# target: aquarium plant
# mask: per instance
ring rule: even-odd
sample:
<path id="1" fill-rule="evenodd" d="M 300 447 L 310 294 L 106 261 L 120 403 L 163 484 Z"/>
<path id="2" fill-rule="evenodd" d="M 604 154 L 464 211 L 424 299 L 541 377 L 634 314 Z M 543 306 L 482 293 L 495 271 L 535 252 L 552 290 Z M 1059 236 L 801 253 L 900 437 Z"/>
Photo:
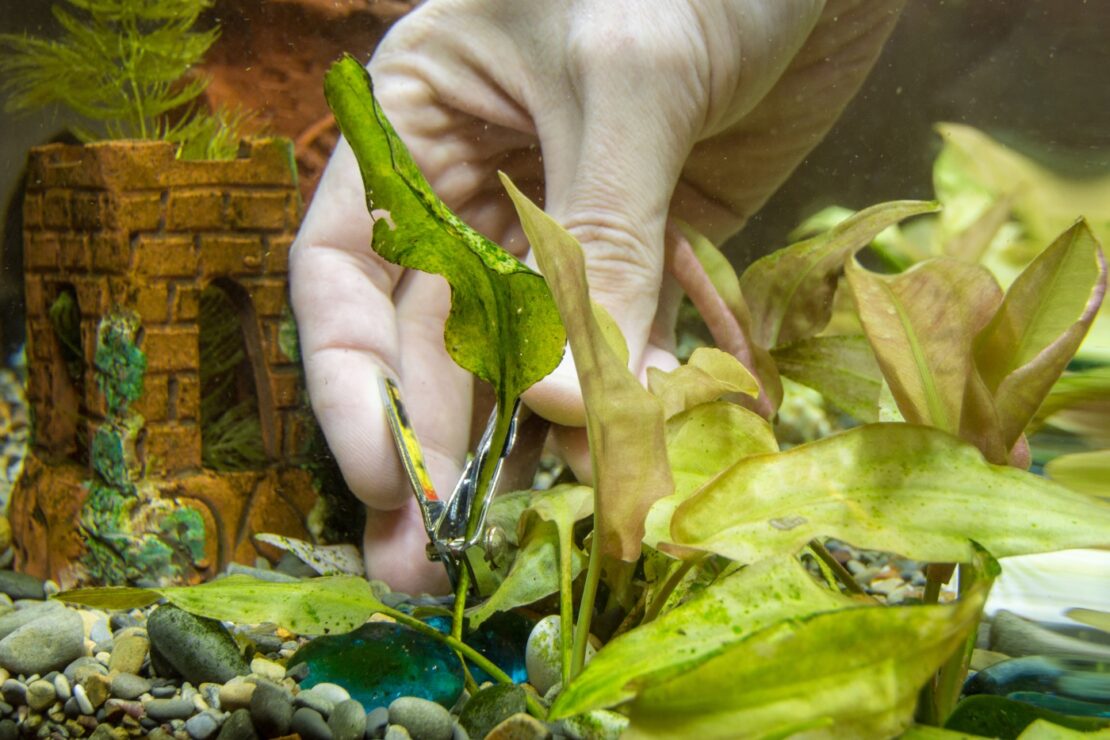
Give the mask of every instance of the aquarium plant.
<path id="1" fill-rule="evenodd" d="M 447 324 L 447 344 L 456 360 L 493 384 L 503 403 L 555 366 L 561 347 L 549 342 L 556 308 L 581 374 L 595 485 L 563 485 L 499 497 L 492 515 L 509 522 L 515 554 L 485 603 L 467 605 L 465 586 L 456 593 L 453 635 L 441 635 L 412 615 L 386 605 L 371 585 L 350 575 L 271 584 L 238 575 L 198 587 L 72 591 L 60 597 L 104 608 L 139 606 L 162 598 L 201 615 L 242 622 L 270 621 L 307 635 L 351 630 L 378 612 L 448 644 L 500 682 L 509 678 L 462 642 L 463 623 L 472 628 L 498 611 L 533 604 L 551 594 L 564 623 L 559 647 L 563 687 L 547 709 L 531 698 L 529 711 L 552 720 L 616 709 L 627 719 L 626 737 L 758 737 L 878 737 L 898 735 L 938 738 L 957 701 L 983 607 L 1001 557 L 1108 543 L 1110 504 L 1026 471 L 1025 431 L 1089 328 L 1106 289 L 1106 267 L 1098 240 L 1080 220 L 1038 254 L 1004 292 L 989 272 L 973 263 L 931 258 L 899 273 L 880 274 L 863 267 L 856 257 L 892 224 L 937 210 L 936 203 L 898 202 L 876 205 L 756 262 L 739 277 L 711 244 L 686 227 L 676 249 L 702 266 L 701 305 L 714 290 L 724 311 L 710 323 L 733 351 L 702 348 L 674 372 L 652 372 L 645 390 L 627 369 L 625 346 L 611 319 L 590 302 L 582 250 L 571 235 L 502 177 L 548 284 L 468 230 L 430 192 L 374 100 L 369 76 L 349 57 L 332 68 L 326 83 L 330 102 L 359 162 L 375 207 L 404 208 L 406 229 L 375 228 L 375 246 L 387 259 L 447 275 L 456 308 Z M 825 548 L 830 537 L 932 564 L 923 603 L 890 607 L 867 595 Z M 857 419 L 854 428 L 784 451 L 772 429 L 778 373 L 811 383 Z M 825 334 L 836 310 L 848 312 L 849 333 Z M 940 587 L 960 564 L 957 598 L 941 598 Z M 522 293 L 528 291 L 535 313 L 504 312 Z M 605 642 L 590 662 L 583 660 L 591 633 Z M 495 310 L 466 313 L 481 301 Z"/>
<path id="2" fill-rule="evenodd" d="M 84 143 L 101 139 L 139 139 L 168 141 L 176 145 L 179 157 L 187 159 L 227 159 L 236 156 L 241 132 L 247 117 L 241 112 L 222 109 L 210 114 L 196 103 L 209 82 L 191 71 L 218 37 L 218 29 L 194 30 L 200 14 L 212 5 L 212 0 L 64 0 L 51 8 L 62 33 L 55 39 L 15 34 L 0 34 L 0 89 L 7 93 L 6 108 L 21 112 L 58 104 L 85 120 L 74 131 Z"/>

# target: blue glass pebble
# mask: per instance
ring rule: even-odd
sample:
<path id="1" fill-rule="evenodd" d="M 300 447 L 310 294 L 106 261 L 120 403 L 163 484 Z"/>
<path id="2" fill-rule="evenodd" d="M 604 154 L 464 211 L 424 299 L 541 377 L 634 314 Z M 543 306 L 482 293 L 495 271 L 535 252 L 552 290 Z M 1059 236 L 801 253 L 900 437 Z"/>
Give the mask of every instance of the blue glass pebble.
<path id="1" fill-rule="evenodd" d="M 347 634 L 318 637 L 297 651 L 289 661 L 289 668 L 303 663 L 307 666 L 307 674 L 300 684 L 302 688 L 310 688 L 318 683 L 329 682 L 343 686 L 367 711 L 387 706 L 399 696 L 416 696 L 436 702 L 448 708 L 453 706 L 463 690 L 463 674 L 459 659 L 449 647 L 402 625 L 384 622 L 371 622 Z"/>
<path id="2" fill-rule="evenodd" d="M 1004 696 L 1025 692 L 1051 694 L 1064 698 L 1110 706 L 1110 663 L 1076 658 L 1064 658 L 1044 656 L 1027 656 L 1002 661 L 988 667 L 969 678 L 964 687 L 964 695 L 989 694 Z"/>
<path id="3" fill-rule="evenodd" d="M 493 615 L 480 626 L 478 630 L 467 633 L 464 637 L 465 642 L 504 671 L 515 684 L 527 682 L 527 671 L 525 659 L 525 647 L 534 622 L 512 612 L 502 612 Z M 447 617 L 438 616 L 425 619 L 426 623 L 445 634 L 450 632 L 451 620 Z M 494 679 L 483 670 L 474 666 L 470 666 L 475 681 L 480 684 Z"/>

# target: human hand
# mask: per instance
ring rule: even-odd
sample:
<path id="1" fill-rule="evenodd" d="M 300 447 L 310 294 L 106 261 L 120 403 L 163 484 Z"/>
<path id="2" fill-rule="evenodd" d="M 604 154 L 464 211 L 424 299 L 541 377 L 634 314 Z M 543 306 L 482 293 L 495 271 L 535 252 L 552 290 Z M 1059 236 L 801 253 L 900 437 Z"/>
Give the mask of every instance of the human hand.
<path id="1" fill-rule="evenodd" d="M 605 0 L 429 0 L 391 29 L 369 64 L 378 99 L 435 191 L 466 222 L 526 261 L 529 247 L 495 173 L 501 169 L 583 243 L 592 297 L 609 311 L 627 338 L 632 371 L 674 367 L 673 338 L 679 290 L 665 271 L 665 229 L 669 216 L 684 219 L 718 243 L 739 229 L 828 129 L 867 72 L 905 0 L 723 0 L 719 2 Z M 471 425 L 472 378 L 448 358 L 441 335 L 450 300 L 447 284 L 438 276 L 403 271 L 379 258 L 369 247 L 372 225 L 354 155 L 342 141 L 326 169 L 291 255 L 292 294 L 312 404 L 350 488 L 370 509 L 364 542 L 368 574 L 409 592 L 446 588 L 443 566 L 425 559 L 426 536 L 385 421 L 375 379 L 381 372 L 398 379 L 437 491 L 451 492 L 464 462 Z M 570 353 L 558 369 L 524 396 L 530 408 L 559 424 L 581 428 L 585 417 Z M 569 434 L 569 448 L 582 449 L 583 434 Z"/>

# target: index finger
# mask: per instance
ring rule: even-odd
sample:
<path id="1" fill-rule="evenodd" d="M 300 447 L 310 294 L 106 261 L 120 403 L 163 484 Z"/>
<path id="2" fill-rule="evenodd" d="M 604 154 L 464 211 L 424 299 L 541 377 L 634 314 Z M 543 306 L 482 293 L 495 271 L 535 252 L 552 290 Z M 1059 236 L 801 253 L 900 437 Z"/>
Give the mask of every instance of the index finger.
<path id="1" fill-rule="evenodd" d="M 391 296 L 403 270 L 384 261 L 370 247 L 373 221 L 366 209 L 365 191 L 352 149 L 341 139 L 327 167 L 290 253 L 291 300 L 298 324 L 307 385 L 315 414 L 351 491 L 367 505 L 389 511 L 403 505 L 409 496 L 408 486 L 394 452 L 392 437 L 385 423 L 376 378 L 383 373 L 398 379 L 400 367 L 397 319 Z"/>

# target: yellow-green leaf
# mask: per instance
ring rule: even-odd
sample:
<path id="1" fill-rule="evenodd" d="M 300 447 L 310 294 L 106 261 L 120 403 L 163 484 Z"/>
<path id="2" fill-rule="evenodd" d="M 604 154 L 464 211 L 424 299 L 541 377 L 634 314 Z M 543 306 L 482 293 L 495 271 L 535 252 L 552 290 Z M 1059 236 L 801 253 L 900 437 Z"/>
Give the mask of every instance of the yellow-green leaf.
<path id="1" fill-rule="evenodd" d="M 752 314 L 752 337 L 761 347 L 772 348 L 816 335 L 828 324 L 838 275 L 842 272 L 846 258 L 864 247 L 879 233 L 889 226 L 909 217 L 938 210 L 934 202 L 896 201 L 875 206 L 854 214 L 825 233 L 779 250 L 753 263 L 742 275 L 739 284 Z"/>
<path id="2" fill-rule="evenodd" d="M 974 628 L 986 597 L 988 578 L 984 587 L 972 589 L 960 603 L 943 606 L 887 607 L 877 606 L 818 613 L 806 617 L 784 620 L 729 646 L 703 662 L 662 683 L 644 688 L 630 704 L 630 725 L 625 737 L 636 739 L 686 737 L 708 738 L 736 738 L 738 730 L 750 737 L 785 737 L 805 729 L 809 737 L 890 737 L 910 727 L 919 690 Z"/>
<path id="3" fill-rule="evenodd" d="M 861 422 L 878 422 L 879 395 L 883 384 L 883 378 L 874 354 L 866 337 L 862 335 L 816 336 L 771 351 L 782 375 L 818 391 L 832 403 Z"/>
<path id="4" fill-rule="evenodd" d="M 92 608 L 108 610 L 127 610 L 145 607 L 158 601 L 162 597 L 157 590 L 145 588 L 108 586 L 110 587 L 90 587 L 67 590 L 57 594 L 52 598 L 70 603 L 80 604 Z"/>
<path id="5" fill-rule="evenodd" d="M 586 408 L 588 438 L 595 485 L 596 530 L 602 554 L 624 561 L 635 561 L 640 555 L 645 515 L 654 501 L 673 492 L 673 485 L 665 454 L 663 405 L 640 384 L 612 348 L 597 321 L 589 297 L 583 252 L 576 239 L 534 204 L 502 173 L 501 178 L 514 204 L 541 271 L 550 278 L 551 290 L 567 331 Z"/>
<path id="6" fill-rule="evenodd" d="M 723 396 L 734 393 L 743 393 L 753 397 L 759 394 L 759 386 L 755 378 L 741 362 L 732 355 L 715 348 L 701 347 L 693 352 L 687 364 L 668 372 L 648 367 L 647 376 L 649 390 L 662 401 L 666 419 L 700 404 L 714 401 Z"/>
<path id="7" fill-rule="evenodd" d="M 656 620 L 622 635 L 601 649 L 583 671 L 557 699 L 548 718 L 552 720 L 622 703 L 631 698 L 644 687 L 660 683 L 719 653 L 727 647 L 772 624 L 817 613 L 864 605 L 831 591 L 817 583 L 794 557 L 767 560 L 723 578 Z"/>
<path id="8" fill-rule="evenodd" d="M 777 451 L 778 445 L 771 425 L 759 415 L 735 404 L 719 401 L 698 406 L 670 418 L 666 425 L 666 442 L 667 456 L 675 484 L 674 493 L 655 502 L 648 514 L 645 527 L 644 542 L 654 548 L 661 541 L 670 540 L 670 521 L 676 508 L 706 482 L 744 457 Z"/>
<path id="9" fill-rule="evenodd" d="M 953 434 L 960 433 L 965 391 L 974 368 L 972 353 L 974 339 L 990 320 L 1001 299 L 1001 292 L 990 273 L 982 267 L 947 258 L 926 261 L 903 273 L 890 276 L 874 274 L 849 259 L 847 274 L 862 325 L 884 376 L 907 422 L 933 426 Z"/>
<path id="10" fill-rule="evenodd" d="M 707 484 L 678 508 L 671 523 L 672 541 L 685 547 L 717 553 L 744 563 L 797 551 L 814 537 L 835 537 L 859 547 L 881 550 L 928 562 L 966 562 L 973 556 L 972 539 L 997 557 L 1110 544 L 1110 505 L 1014 467 L 988 464 L 976 448 L 936 429 L 904 424 L 870 424 L 783 452 L 744 458 Z"/>
<path id="11" fill-rule="evenodd" d="M 1110 450 L 1096 450 L 1091 452 L 1075 453 L 1058 457 L 1045 464 L 1045 472 L 1052 479 L 1073 490 L 1110 500 Z"/>
<path id="12" fill-rule="evenodd" d="M 993 318 L 976 340 L 975 361 L 986 387 L 993 394 L 1003 445 L 1008 449 L 1016 442 L 1079 347 L 1098 311 L 1106 290 L 1106 266 L 1098 241 L 1084 221 L 1079 221 L 1036 258 L 1011 285 Z"/>
<path id="13" fill-rule="evenodd" d="M 374 594 L 370 583 L 360 576 L 335 576 L 315 578 L 292 582 L 269 582 L 242 575 L 234 575 L 196 586 L 182 587 L 164 587 L 155 589 L 170 602 L 191 613 L 210 618 L 248 624 L 271 622 L 297 633 L 311 635 L 347 632 L 361 625 L 374 613 L 386 609 Z"/>

